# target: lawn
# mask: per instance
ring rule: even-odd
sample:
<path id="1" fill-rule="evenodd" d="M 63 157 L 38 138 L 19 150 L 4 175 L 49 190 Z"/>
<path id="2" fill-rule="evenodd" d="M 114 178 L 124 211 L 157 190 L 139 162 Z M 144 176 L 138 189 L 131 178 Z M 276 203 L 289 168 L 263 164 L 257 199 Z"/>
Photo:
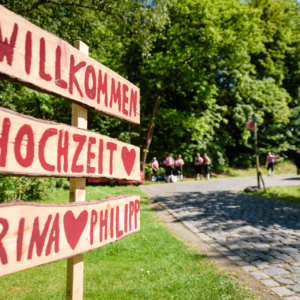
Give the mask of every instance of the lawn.
<path id="1" fill-rule="evenodd" d="M 244 169 L 236 168 L 228 168 L 228 170 L 224 173 L 220 174 L 221 176 L 228 177 L 241 177 L 256 176 L 256 167 Z M 296 174 L 296 168 L 294 163 L 288 160 L 287 160 L 280 163 L 275 163 L 274 167 L 275 175 L 286 174 Z M 268 175 L 267 168 L 263 165 L 260 166 L 260 168 L 263 176 L 264 175 Z"/>
<path id="2" fill-rule="evenodd" d="M 261 196 L 277 200 L 279 200 L 299 205 L 300 203 L 300 186 L 287 186 L 289 187 L 280 186 L 282 187 L 268 188 L 266 192 L 263 190 L 258 191 L 260 192 L 250 193 L 253 195 Z"/>
<path id="3" fill-rule="evenodd" d="M 137 187 L 132 186 L 114 187 L 96 187 L 88 186 L 86 190 L 86 200 L 97 199 L 112 195 L 125 194 L 141 194 L 141 228 L 140 232 L 114 243 L 85 254 L 84 259 L 84 299 L 231 299 L 257 299 L 257 296 L 249 292 L 247 288 L 239 287 L 232 276 L 219 269 L 201 253 L 182 243 L 171 234 L 148 203 L 150 199 Z M 0 278 L 0 299 L 65 299 L 66 271 L 66 260 L 34 268 Z M 53 199 L 46 202 L 66 202 L 68 198 L 68 192 L 58 188 Z"/>

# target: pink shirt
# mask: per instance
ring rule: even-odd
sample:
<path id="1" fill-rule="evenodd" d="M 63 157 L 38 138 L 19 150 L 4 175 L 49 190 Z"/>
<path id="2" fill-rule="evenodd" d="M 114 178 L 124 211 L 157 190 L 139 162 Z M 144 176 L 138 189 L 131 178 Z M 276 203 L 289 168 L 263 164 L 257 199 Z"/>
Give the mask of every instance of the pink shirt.
<path id="1" fill-rule="evenodd" d="M 210 163 L 210 158 L 206 156 L 204 159 L 204 165 L 209 165 Z"/>
<path id="2" fill-rule="evenodd" d="M 178 159 L 175 161 L 175 165 L 178 166 L 183 166 L 184 164 L 184 163 L 183 159 Z"/>
<path id="3" fill-rule="evenodd" d="M 271 155 L 272 156 L 267 156 L 266 161 L 266 165 L 270 163 L 274 163 L 275 159 L 279 158 L 279 156 Z"/>
<path id="4" fill-rule="evenodd" d="M 202 164 L 203 162 L 203 158 L 201 157 L 197 158 L 199 157 L 196 157 L 194 162 L 196 163 L 194 164 Z"/>
<path id="5" fill-rule="evenodd" d="M 163 163 L 164 164 L 167 166 L 174 165 L 174 163 L 175 163 L 173 158 L 170 156 L 168 156 Z"/>
<path id="6" fill-rule="evenodd" d="M 153 168 L 158 169 L 159 168 L 159 164 L 157 160 L 155 160 L 151 162 L 151 166 L 152 170 Z"/>

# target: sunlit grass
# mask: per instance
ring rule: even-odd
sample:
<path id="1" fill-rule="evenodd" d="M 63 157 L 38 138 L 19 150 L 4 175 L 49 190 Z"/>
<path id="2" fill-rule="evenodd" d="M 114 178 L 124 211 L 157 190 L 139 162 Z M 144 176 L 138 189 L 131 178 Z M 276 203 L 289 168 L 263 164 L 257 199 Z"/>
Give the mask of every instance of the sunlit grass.
<path id="1" fill-rule="evenodd" d="M 256 167 L 244 169 L 236 168 L 229 168 L 227 172 L 225 172 L 223 177 L 241 177 L 256 176 Z M 296 175 L 296 169 L 295 164 L 288 160 L 281 163 L 275 163 L 274 168 L 275 173 L 276 175 L 285 174 L 291 174 L 295 173 Z M 263 165 L 259 167 L 263 175 L 268 175 L 267 168 Z"/>
<path id="2" fill-rule="evenodd" d="M 141 194 L 141 228 L 139 232 L 114 243 L 85 254 L 84 259 L 84 299 L 217 299 L 252 299 L 257 298 L 246 289 L 238 287 L 233 278 L 223 271 L 219 271 L 202 253 L 190 248 L 174 237 L 166 228 L 163 222 L 159 220 L 156 213 L 149 205 L 149 197 L 138 188 L 133 186 L 113 187 L 94 187 L 88 186 L 86 190 L 86 200 L 103 198 L 108 196 L 122 194 Z M 66 271 L 66 260 L 34 268 L 0 278 L 0 299 L 65 299 Z M 59 189 L 48 202 L 68 202 L 68 191 Z"/>
<path id="3" fill-rule="evenodd" d="M 255 193 L 251 193 L 251 194 L 259 196 L 261 196 L 277 200 L 279 200 L 299 205 L 300 203 L 300 186 L 287 186 L 289 187 L 280 186 L 282 187 L 268 188 L 266 192 L 264 190 L 260 190 L 260 191 Z"/>

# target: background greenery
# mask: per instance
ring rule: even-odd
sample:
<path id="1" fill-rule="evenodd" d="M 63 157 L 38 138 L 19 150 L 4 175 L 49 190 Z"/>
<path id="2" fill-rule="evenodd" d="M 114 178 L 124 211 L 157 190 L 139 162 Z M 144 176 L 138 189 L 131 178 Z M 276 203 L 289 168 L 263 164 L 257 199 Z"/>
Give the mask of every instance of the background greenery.
<path id="1" fill-rule="evenodd" d="M 244 125 L 254 112 L 263 121 L 258 131 L 261 160 L 265 159 L 268 150 L 287 158 L 299 143 L 300 109 L 299 87 L 300 73 L 300 10 L 296 0 L 159 0 L 155 1 L 133 0 L 50 0 L 0 0 L 2 5 L 72 44 L 79 39 L 89 45 L 91 56 L 139 86 L 141 90 L 141 126 L 129 125 L 89 110 L 89 129 L 141 147 L 142 161 L 149 162 L 154 155 L 163 158 L 167 152 L 174 156 L 181 154 L 187 163 L 191 163 L 197 152 L 207 152 L 216 170 L 229 167 L 249 167 L 254 164 L 253 135 Z M 71 115 L 70 102 L 34 91 L 6 81 L 0 81 L 0 106 L 43 119 L 70 124 Z"/>

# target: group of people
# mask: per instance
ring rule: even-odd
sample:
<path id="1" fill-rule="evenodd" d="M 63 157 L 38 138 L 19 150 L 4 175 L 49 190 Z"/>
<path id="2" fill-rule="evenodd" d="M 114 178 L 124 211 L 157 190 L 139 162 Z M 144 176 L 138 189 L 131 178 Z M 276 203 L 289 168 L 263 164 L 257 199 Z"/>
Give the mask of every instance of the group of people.
<path id="1" fill-rule="evenodd" d="M 166 182 L 172 181 L 172 176 L 177 176 L 178 180 L 183 180 L 183 171 L 184 161 L 181 155 L 178 155 L 178 158 L 176 160 L 168 154 L 163 162 L 160 162 L 166 166 Z M 197 180 L 202 180 L 202 170 L 203 166 L 206 176 L 206 180 L 210 180 L 210 175 L 209 171 L 210 159 L 205 152 L 202 158 L 199 152 L 194 161 L 195 171 L 197 175 Z M 274 165 L 275 159 L 279 158 L 279 156 L 273 155 L 269 151 L 266 160 L 266 166 L 269 176 L 274 176 Z M 151 167 L 153 171 L 152 181 L 156 181 L 157 176 L 157 172 L 159 168 L 159 163 L 154 156 L 151 163 Z M 300 149 L 298 148 L 294 155 L 294 160 L 297 167 L 297 174 L 300 175 Z"/>
<path id="2" fill-rule="evenodd" d="M 172 181 L 173 176 L 177 176 L 178 180 L 183 180 L 183 171 L 184 161 L 181 156 L 182 155 L 178 155 L 178 157 L 176 160 L 168 154 L 165 160 L 161 163 L 166 166 L 166 182 Z M 197 175 L 197 180 L 202 179 L 202 166 L 204 166 L 205 171 L 207 180 L 211 179 L 210 178 L 209 168 L 210 160 L 210 159 L 205 152 L 202 159 L 200 153 L 197 153 L 197 155 L 194 161 L 195 170 Z M 151 167 L 153 171 L 152 180 L 152 181 L 156 181 L 157 173 L 157 172 L 159 168 L 159 163 L 156 158 L 157 157 L 153 157 L 153 159 L 151 163 Z"/>

